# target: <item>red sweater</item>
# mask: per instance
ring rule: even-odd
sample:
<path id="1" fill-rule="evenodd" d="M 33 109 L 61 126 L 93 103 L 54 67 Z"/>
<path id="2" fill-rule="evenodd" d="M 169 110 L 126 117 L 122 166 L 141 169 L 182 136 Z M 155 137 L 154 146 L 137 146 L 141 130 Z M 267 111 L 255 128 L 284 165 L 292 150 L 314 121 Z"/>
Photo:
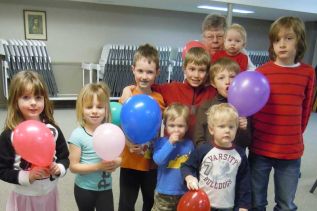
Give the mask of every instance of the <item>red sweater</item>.
<path id="1" fill-rule="evenodd" d="M 241 52 L 234 56 L 228 55 L 226 51 L 222 50 L 218 51 L 212 56 L 212 63 L 214 63 L 221 58 L 226 57 L 238 63 L 240 67 L 240 70 L 241 72 L 247 70 L 248 66 L 248 58 L 245 54 L 241 53 Z"/>
<path id="2" fill-rule="evenodd" d="M 304 150 L 303 137 L 303 133 L 307 125 L 310 114 L 311 113 L 313 89 L 315 79 L 313 67 L 302 63 L 297 67 L 283 67 L 275 65 L 273 62 L 269 62 L 258 68 L 258 71 L 264 74 L 267 78 L 269 82 L 271 91 L 269 99 L 264 108 L 254 115 L 252 120 L 253 128 L 253 138 L 251 148 L 251 152 L 260 155 L 278 159 L 299 159 L 302 155 Z"/>
<path id="3" fill-rule="evenodd" d="M 154 91 L 158 92 L 162 95 L 165 102 L 166 106 L 168 106 L 173 103 L 177 102 L 189 106 L 191 113 L 189 127 L 188 135 L 192 140 L 193 135 L 194 127 L 196 120 L 195 116 L 198 106 L 207 100 L 214 98 L 216 94 L 216 89 L 211 86 L 201 86 L 194 89 L 186 80 L 184 83 L 178 82 L 174 82 L 165 84 L 157 85 L 153 85 L 152 88 Z"/>

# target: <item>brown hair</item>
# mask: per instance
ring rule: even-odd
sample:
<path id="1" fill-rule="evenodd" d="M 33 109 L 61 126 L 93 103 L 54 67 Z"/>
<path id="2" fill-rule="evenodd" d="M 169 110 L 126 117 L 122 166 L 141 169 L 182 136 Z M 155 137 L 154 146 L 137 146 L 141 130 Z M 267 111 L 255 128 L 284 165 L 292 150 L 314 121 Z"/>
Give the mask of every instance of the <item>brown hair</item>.
<path id="1" fill-rule="evenodd" d="M 304 56 L 307 47 L 306 40 L 305 26 L 303 21 L 299 18 L 297 17 L 288 16 L 284 17 L 281 17 L 274 22 L 272 24 L 270 28 L 269 35 L 270 44 L 269 47 L 269 56 L 271 60 L 275 61 L 276 59 L 276 55 L 274 51 L 273 44 L 279 39 L 278 35 L 281 29 L 289 29 L 293 30 L 296 36 L 297 44 L 297 46 L 295 58 L 294 62 L 296 63 L 300 61 Z"/>
<path id="2" fill-rule="evenodd" d="M 240 67 L 237 62 L 234 61 L 226 57 L 223 57 L 218 60 L 211 66 L 209 71 L 210 79 L 211 82 L 214 83 L 214 81 L 216 74 L 225 70 L 229 71 L 230 73 L 233 72 L 237 74 L 241 73 L 240 72 Z"/>
<path id="3" fill-rule="evenodd" d="M 159 55 L 157 49 L 153 46 L 149 44 L 145 44 L 140 46 L 139 46 L 134 55 L 133 61 L 133 65 L 135 66 L 137 61 L 138 61 L 142 58 L 146 58 L 147 59 L 149 63 L 154 62 L 156 65 L 156 70 L 160 69 L 159 68 Z"/>
<path id="4" fill-rule="evenodd" d="M 94 83 L 86 84 L 81 90 L 78 96 L 76 103 L 76 111 L 77 121 L 78 121 L 80 125 L 84 127 L 86 123 L 85 122 L 83 112 L 85 106 L 92 104 L 94 95 L 96 94 L 99 102 L 105 103 L 106 114 L 104 122 L 109 122 L 111 121 L 110 102 L 109 104 L 110 98 L 110 91 L 108 87 L 105 83 L 101 82 L 97 83 Z"/>
<path id="5" fill-rule="evenodd" d="M 24 70 L 26 71 L 21 71 L 14 75 L 10 83 L 9 91 L 7 116 L 5 122 L 5 129 L 13 129 L 20 123 L 24 120 L 23 116 L 18 106 L 18 100 L 25 92 L 29 90 L 35 95 L 43 96 L 44 100 L 44 107 L 43 112 L 39 115 L 42 121 L 50 123 L 55 124 L 53 116 L 53 106 L 50 100 L 49 100 L 47 88 L 45 83 L 40 75 L 32 70 Z"/>

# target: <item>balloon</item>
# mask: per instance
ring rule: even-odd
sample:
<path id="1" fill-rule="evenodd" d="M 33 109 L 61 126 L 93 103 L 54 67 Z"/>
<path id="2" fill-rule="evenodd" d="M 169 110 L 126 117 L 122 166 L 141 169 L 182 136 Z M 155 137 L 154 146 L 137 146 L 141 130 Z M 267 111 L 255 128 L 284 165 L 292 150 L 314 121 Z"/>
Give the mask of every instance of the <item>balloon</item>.
<path id="1" fill-rule="evenodd" d="M 93 134 L 93 147 L 97 155 L 103 159 L 103 160 L 110 161 L 115 159 L 120 155 L 124 148 L 125 144 L 125 138 L 124 134 L 121 129 L 117 126 L 113 124 L 109 123 L 105 123 L 100 125 L 95 129 L 95 130 Z"/>
<path id="2" fill-rule="evenodd" d="M 269 98 L 270 92 L 270 88 L 269 83 L 266 77 L 262 73 L 255 71 L 245 71 L 238 74 L 234 79 L 228 90 L 228 102 L 234 106 L 237 109 L 240 116 L 250 116 L 259 111 L 265 105 Z"/>
<path id="3" fill-rule="evenodd" d="M 182 59 L 184 60 L 187 53 L 191 48 L 195 47 L 199 47 L 205 49 L 207 52 L 207 49 L 205 45 L 199 41 L 195 40 L 187 42 L 183 49 L 182 54 Z"/>
<path id="4" fill-rule="evenodd" d="M 37 166 L 42 167 L 47 167 L 52 163 L 55 152 L 55 141 L 52 133 L 50 129 L 44 124 L 39 121 L 33 120 L 28 120 L 21 123 L 14 129 L 13 134 L 13 146 L 15 150 L 22 158 L 31 163 Z"/>
<path id="5" fill-rule="evenodd" d="M 120 126 L 121 122 L 120 120 L 120 116 L 122 105 L 120 103 L 116 102 L 110 102 L 110 107 L 112 119 L 112 123 L 116 125 Z"/>
<path id="6" fill-rule="evenodd" d="M 133 96 L 126 101 L 122 106 L 121 115 L 121 125 L 123 130 L 125 134 L 133 143 L 138 144 L 142 144 L 147 142 L 151 140 L 156 137 L 160 128 L 161 124 L 161 111 L 159 106 L 157 102 L 151 97 L 147 95 L 142 94 Z"/>
<path id="7" fill-rule="evenodd" d="M 180 199 L 178 203 L 177 210 L 178 211 L 210 211 L 211 208 L 210 203 L 208 196 L 203 190 L 200 189 L 196 191 L 189 191 L 184 194 Z"/>

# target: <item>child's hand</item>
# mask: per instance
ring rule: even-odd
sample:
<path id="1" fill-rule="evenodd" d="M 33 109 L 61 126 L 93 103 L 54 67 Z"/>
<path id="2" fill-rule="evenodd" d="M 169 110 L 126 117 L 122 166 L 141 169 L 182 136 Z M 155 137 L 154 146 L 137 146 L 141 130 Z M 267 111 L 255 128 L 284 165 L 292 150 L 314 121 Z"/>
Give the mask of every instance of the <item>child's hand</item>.
<path id="1" fill-rule="evenodd" d="M 172 133 L 169 138 L 169 142 L 172 144 L 174 144 L 178 142 L 179 140 L 180 142 L 180 137 L 178 133 Z"/>
<path id="2" fill-rule="evenodd" d="M 50 175 L 55 176 L 60 176 L 61 172 L 59 166 L 54 162 L 50 165 L 49 169 Z"/>
<path id="3" fill-rule="evenodd" d="M 189 175 L 185 177 L 185 180 L 187 184 L 187 188 L 190 190 L 197 190 L 199 189 L 198 185 L 198 181 L 197 178 L 191 175 Z"/>
<path id="4" fill-rule="evenodd" d="M 115 171 L 115 169 L 119 167 L 121 163 L 122 160 L 121 157 L 118 157 L 117 159 L 110 161 L 102 161 L 100 164 L 100 169 L 103 171 L 111 173 L 111 172 Z"/>
<path id="5" fill-rule="evenodd" d="M 248 211 L 248 209 L 243 208 L 239 208 L 239 211 Z"/>
<path id="6" fill-rule="evenodd" d="M 142 145 L 137 145 L 132 143 L 128 140 L 126 138 L 126 144 L 128 147 L 130 152 L 133 153 L 137 154 L 138 155 L 143 155 L 143 152 Z"/>
<path id="7" fill-rule="evenodd" d="M 247 129 L 247 123 L 248 125 L 247 118 L 245 117 L 239 117 L 239 128 L 245 130 Z"/>
<path id="8" fill-rule="evenodd" d="M 126 101 L 126 100 L 132 96 L 132 89 L 133 89 L 137 86 L 133 85 L 131 85 L 126 87 L 125 87 L 122 92 L 121 98 L 120 98 L 122 103 Z"/>
<path id="9" fill-rule="evenodd" d="M 39 180 L 43 179 L 48 178 L 50 174 L 49 175 L 49 170 L 47 168 L 43 167 L 32 167 L 30 171 L 29 172 L 29 182 L 32 183 L 36 180 Z"/>

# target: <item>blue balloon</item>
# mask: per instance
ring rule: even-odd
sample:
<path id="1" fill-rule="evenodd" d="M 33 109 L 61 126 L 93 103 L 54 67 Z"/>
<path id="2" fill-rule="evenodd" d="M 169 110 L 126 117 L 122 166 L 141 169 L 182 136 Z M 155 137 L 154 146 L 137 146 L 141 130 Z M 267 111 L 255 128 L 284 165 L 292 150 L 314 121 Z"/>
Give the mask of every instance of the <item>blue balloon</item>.
<path id="1" fill-rule="evenodd" d="M 147 95 L 141 94 L 133 96 L 126 101 L 122 106 L 121 113 L 121 126 L 125 134 L 129 140 L 136 144 L 142 144 L 147 142 L 151 140 L 156 137 L 159 131 L 161 125 L 162 117 L 161 110 L 158 103 L 151 97 Z"/>

